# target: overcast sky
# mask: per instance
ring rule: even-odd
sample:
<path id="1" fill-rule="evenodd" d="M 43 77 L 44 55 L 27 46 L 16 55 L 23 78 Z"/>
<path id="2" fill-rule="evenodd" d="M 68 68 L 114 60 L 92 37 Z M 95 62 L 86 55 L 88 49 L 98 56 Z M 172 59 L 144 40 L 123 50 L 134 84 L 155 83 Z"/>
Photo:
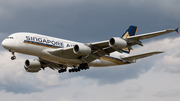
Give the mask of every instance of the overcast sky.
<path id="1" fill-rule="evenodd" d="M 94 100 L 99 101 L 111 101 L 109 100 L 117 101 L 121 100 L 126 101 L 140 101 L 144 100 L 149 101 L 167 101 L 171 100 L 175 101 L 179 101 L 180 97 L 180 35 L 174 32 L 159 37 L 143 40 L 144 47 L 138 46 L 133 46 L 132 54 L 136 54 L 159 50 L 160 51 L 164 51 L 165 53 L 139 60 L 135 64 L 102 68 L 95 68 L 93 67 L 86 71 L 82 71 L 77 73 L 68 73 L 58 74 L 58 72 L 47 68 L 47 69 L 38 73 L 27 73 L 24 69 L 24 61 L 27 59 L 33 59 L 38 57 L 29 56 L 16 53 L 17 59 L 13 61 L 10 60 L 11 54 L 0 45 L 0 55 L 1 59 L 0 64 L 0 96 L 2 101 L 18 101 L 23 100 L 30 101 L 34 100 L 41 101 L 90 101 Z M 113 37 L 122 35 L 130 25 L 134 25 L 138 26 L 138 30 L 137 34 L 141 34 L 166 29 L 174 29 L 180 26 L 180 4 L 179 0 L 37 0 L 0 0 L 0 42 L 9 35 L 16 32 L 32 32 L 85 43 L 97 41 L 107 40 Z"/>

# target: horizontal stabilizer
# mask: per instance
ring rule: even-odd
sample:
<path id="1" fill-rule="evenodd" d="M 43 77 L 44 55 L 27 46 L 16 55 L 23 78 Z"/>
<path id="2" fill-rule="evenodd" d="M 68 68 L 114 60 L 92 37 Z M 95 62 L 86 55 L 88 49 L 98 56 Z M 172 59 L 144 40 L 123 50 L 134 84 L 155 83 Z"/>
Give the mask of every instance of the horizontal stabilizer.
<path id="1" fill-rule="evenodd" d="M 143 58 L 154 55 L 159 54 L 164 52 L 160 51 L 157 51 L 155 52 L 151 52 L 137 55 L 130 56 L 122 58 L 124 60 L 128 61 L 135 60 Z"/>

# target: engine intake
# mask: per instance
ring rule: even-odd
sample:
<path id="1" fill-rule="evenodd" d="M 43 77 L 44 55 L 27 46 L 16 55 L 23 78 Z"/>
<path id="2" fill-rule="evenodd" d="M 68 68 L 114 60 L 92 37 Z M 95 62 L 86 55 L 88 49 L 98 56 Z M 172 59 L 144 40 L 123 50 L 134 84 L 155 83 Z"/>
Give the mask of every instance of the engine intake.
<path id="1" fill-rule="evenodd" d="M 125 40 L 118 37 L 114 37 L 110 39 L 109 42 L 110 47 L 117 48 L 122 48 L 120 49 L 127 47 L 127 42 Z"/>
<path id="2" fill-rule="evenodd" d="M 79 45 L 75 45 L 73 49 L 73 51 L 75 54 L 82 55 L 89 55 L 91 52 L 91 48 L 83 44 L 77 44 Z"/>
<path id="3" fill-rule="evenodd" d="M 25 63 L 24 67 L 27 72 L 31 72 L 34 73 L 39 71 L 41 67 L 41 62 L 40 64 L 39 60 L 33 59 L 35 60 L 26 60 Z"/>

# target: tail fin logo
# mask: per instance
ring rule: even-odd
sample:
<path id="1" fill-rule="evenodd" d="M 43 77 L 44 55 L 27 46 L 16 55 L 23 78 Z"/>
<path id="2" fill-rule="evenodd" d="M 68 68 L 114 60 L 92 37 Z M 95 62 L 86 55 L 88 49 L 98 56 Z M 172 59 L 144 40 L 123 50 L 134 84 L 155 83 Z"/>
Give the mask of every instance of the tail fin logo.
<path id="1" fill-rule="evenodd" d="M 124 34 L 123 38 L 129 37 L 130 36 L 128 31 L 127 30 L 126 34 Z"/>
<path id="2" fill-rule="evenodd" d="M 124 34 L 123 38 L 129 37 L 130 36 L 128 31 L 127 30 L 126 34 Z M 121 50 L 128 52 L 131 51 L 127 48 L 125 48 Z"/>
<path id="3" fill-rule="evenodd" d="M 127 48 L 125 48 L 121 50 L 128 52 L 131 51 Z"/>
<path id="4" fill-rule="evenodd" d="M 134 26 L 130 26 L 123 35 L 122 37 L 125 38 L 127 37 L 136 35 L 136 34 L 138 27 Z M 129 48 L 123 48 L 125 49 L 121 49 L 121 51 L 126 53 L 130 54 L 131 49 Z"/>

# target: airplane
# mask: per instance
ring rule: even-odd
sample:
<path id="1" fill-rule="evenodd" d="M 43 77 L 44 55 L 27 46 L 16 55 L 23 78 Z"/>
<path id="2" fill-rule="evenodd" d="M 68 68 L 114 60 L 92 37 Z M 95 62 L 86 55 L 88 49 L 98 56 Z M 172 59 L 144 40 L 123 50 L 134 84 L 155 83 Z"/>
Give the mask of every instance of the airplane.
<path id="1" fill-rule="evenodd" d="M 162 51 L 157 51 L 139 54 L 137 55 L 130 55 L 131 50 L 133 50 L 132 46 L 137 45 L 143 46 L 142 42 L 140 40 L 146 39 L 173 32 L 175 31 L 179 33 L 178 28 L 174 30 L 175 29 L 170 29 L 164 30 L 138 35 L 136 35 L 138 27 L 134 26 L 131 25 L 125 32 L 122 36 L 123 37 L 113 37 L 108 40 L 96 42 L 88 43 L 82 43 L 53 37 L 42 35 L 34 33 L 24 32 L 20 32 L 12 34 L 2 41 L 2 46 L 10 52 L 11 52 L 13 56 L 11 57 L 12 61 L 16 59 L 15 52 L 30 55 L 36 56 L 39 58 L 37 59 L 29 59 L 25 60 L 25 64 L 24 67 L 27 72 L 36 73 L 43 69 L 43 70 L 47 67 L 51 68 L 53 70 L 58 70 L 59 74 L 67 71 L 72 72 L 79 72 L 79 71 L 88 69 L 91 67 L 101 67 L 121 65 L 134 63 L 139 59 L 147 57 L 158 54 L 163 53 Z M 67 69 L 69 67 L 72 69 Z"/>

